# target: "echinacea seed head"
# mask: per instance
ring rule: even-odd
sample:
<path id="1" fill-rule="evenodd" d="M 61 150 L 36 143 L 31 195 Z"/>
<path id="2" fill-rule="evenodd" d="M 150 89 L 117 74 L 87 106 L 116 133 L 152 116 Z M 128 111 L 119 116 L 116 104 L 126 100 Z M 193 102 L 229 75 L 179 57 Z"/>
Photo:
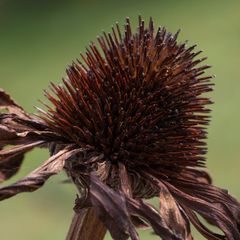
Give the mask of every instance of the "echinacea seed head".
<path id="1" fill-rule="evenodd" d="M 203 127 L 209 120 L 209 110 L 206 106 L 211 101 L 202 94 L 211 90 L 210 77 L 202 77 L 207 65 L 198 66 L 206 58 L 195 59 L 200 52 L 194 52 L 194 47 L 188 47 L 184 44 L 177 43 L 178 32 L 174 35 L 167 32 L 165 28 L 160 28 L 155 32 L 151 19 L 148 27 L 144 27 L 144 22 L 140 17 L 137 33 L 132 33 L 129 19 L 128 18 L 122 36 L 118 24 L 111 33 L 98 37 L 101 52 L 92 42 L 87 50 L 86 56 L 82 55 L 83 62 L 74 63 L 67 69 L 67 77 L 63 81 L 63 86 L 52 84 L 51 89 L 56 94 L 45 93 L 54 106 L 55 110 L 50 109 L 42 118 L 46 121 L 49 127 L 70 141 L 82 147 L 90 147 L 96 152 L 104 155 L 104 159 L 114 165 L 120 162 L 131 168 L 136 168 L 146 165 L 161 165 L 162 171 L 170 166 L 176 171 L 180 171 L 187 166 L 202 166 L 204 160 L 202 156 L 206 151 L 202 141 L 206 136 Z M 102 57 L 101 50 L 105 54 Z"/>

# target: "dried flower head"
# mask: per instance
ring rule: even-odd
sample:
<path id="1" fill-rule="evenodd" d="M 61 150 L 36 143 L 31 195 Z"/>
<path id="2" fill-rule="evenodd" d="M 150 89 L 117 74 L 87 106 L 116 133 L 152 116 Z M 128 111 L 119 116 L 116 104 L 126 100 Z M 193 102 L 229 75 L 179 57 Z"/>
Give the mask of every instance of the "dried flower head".
<path id="1" fill-rule="evenodd" d="M 140 17 L 137 33 L 133 33 L 128 18 L 122 35 L 118 25 L 110 33 L 98 38 L 100 50 L 92 43 L 87 50 L 86 55 L 82 55 L 83 62 L 74 63 L 67 70 L 67 76 L 63 81 L 63 85 L 51 84 L 51 92 L 44 92 L 53 106 L 47 106 L 48 111 L 40 110 L 39 116 L 28 114 L 19 106 L 1 89 L 0 94 L 0 109 L 7 109 L 8 113 L 0 113 L 0 180 L 4 181 L 16 173 L 20 167 L 25 153 L 35 147 L 48 147 L 52 156 L 37 169 L 18 182 L 0 189 L 0 201 L 22 192 L 34 191 L 42 186 L 49 177 L 64 170 L 80 192 L 80 196 L 76 201 L 75 212 L 83 208 L 92 207 L 100 219 L 108 229 L 114 239 L 139 239 L 136 227 L 151 226 L 156 234 L 165 239 L 186 240 L 193 239 L 190 230 L 190 221 L 206 239 L 240 239 L 240 204 L 225 191 L 212 185 L 210 176 L 204 171 L 206 147 L 206 126 L 209 122 L 209 110 L 206 106 L 212 102 L 202 94 L 212 90 L 211 77 L 203 75 L 207 65 L 198 66 L 204 59 L 195 58 L 200 52 L 193 51 L 195 46 L 189 47 L 176 41 L 178 33 L 174 35 L 161 28 L 154 31 L 153 20 L 146 26 Z M 199 215 L 211 224 L 222 230 L 222 235 L 213 232 L 200 221 Z M 159 197 L 160 207 L 156 209 L 144 200 L 155 196 Z"/>

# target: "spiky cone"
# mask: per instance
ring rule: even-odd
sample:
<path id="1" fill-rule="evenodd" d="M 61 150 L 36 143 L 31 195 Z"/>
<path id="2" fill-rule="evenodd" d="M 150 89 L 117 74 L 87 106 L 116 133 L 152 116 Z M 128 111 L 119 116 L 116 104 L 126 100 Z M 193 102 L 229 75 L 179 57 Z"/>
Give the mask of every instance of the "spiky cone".
<path id="1" fill-rule="evenodd" d="M 52 104 L 46 111 L 40 110 L 41 114 L 37 117 L 26 113 L 3 91 L 0 92 L 0 107 L 8 109 L 9 113 L 1 113 L 0 118 L 0 146 L 4 149 L 0 151 L 0 165 L 1 181 L 6 180 L 16 173 L 21 164 L 24 153 L 35 147 L 48 147 L 52 156 L 40 167 L 23 179 L 14 184 L 0 188 L 0 201 L 22 192 L 34 191 L 42 186 L 49 177 L 64 170 L 80 192 L 74 208 L 77 214 L 89 209 L 96 214 L 96 218 L 108 229 L 114 239 L 139 239 L 136 228 L 150 226 L 156 234 L 164 239 L 183 240 L 191 240 L 190 222 L 192 223 L 205 238 L 212 240 L 228 239 L 240 240 L 240 203 L 225 191 L 212 185 L 210 175 L 205 171 L 206 135 L 206 126 L 209 122 L 209 110 L 207 106 L 211 101 L 204 94 L 212 90 L 211 78 L 203 73 L 209 66 L 200 63 L 206 58 L 198 59 L 199 52 L 195 52 L 193 48 L 176 42 L 178 33 L 174 35 L 161 28 L 154 32 L 153 21 L 146 27 L 143 20 L 140 18 L 137 32 L 133 34 L 127 18 L 123 36 L 118 25 L 110 33 L 98 38 L 100 50 L 92 43 L 82 57 L 83 62 L 74 63 L 67 70 L 67 76 L 63 81 L 63 85 L 52 84 L 50 93 L 46 91 L 45 94 Z M 199 219 L 199 215 L 208 222 L 221 230 L 221 234 L 214 233 Z M 159 210 L 153 207 L 145 201 L 155 196 L 159 198 Z M 8 145 L 14 145 L 10 148 L 4 148 Z"/>

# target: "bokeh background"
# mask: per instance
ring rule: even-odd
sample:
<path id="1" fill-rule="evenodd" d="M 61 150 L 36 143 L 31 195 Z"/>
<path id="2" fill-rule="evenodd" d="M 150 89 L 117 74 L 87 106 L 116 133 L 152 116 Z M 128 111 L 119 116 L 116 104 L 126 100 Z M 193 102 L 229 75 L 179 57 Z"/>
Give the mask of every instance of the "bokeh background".
<path id="1" fill-rule="evenodd" d="M 84 51 L 85 47 L 100 34 L 102 29 L 109 31 L 112 25 L 118 20 L 122 24 L 126 16 L 130 17 L 135 27 L 137 22 L 137 17 L 140 13 L 147 21 L 150 15 L 154 18 L 156 25 L 166 26 L 169 31 L 174 32 L 180 28 L 181 30 L 180 41 L 189 40 L 189 45 L 197 43 L 199 48 L 205 52 L 201 56 L 209 56 L 207 63 L 213 66 L 209 73 L 217 76 L 214 80 L 216 84 L 215 91 L 210 95 L 214 101 L 211 125 L 209 129 L 207 165 L 216 185 L 226 188 L 236 197 L 240 199 L 239 173 L 240 165 L 240 114 L 239 110 L 240 98 L 240 0 L 214 0 L 164 1 L 160 0 L 110 1 L 85 0 L 79 1 L 67 0 L 63 1 L 59 0 L 0 0 L 0 87 L 9 92 L 27 111 L 34 112 L 33 105 L 39 105 L 37 99 L 43 99 L 43 93 L 42 89 L 47 88 L 50 81 L 58 83 L 65 74 L 66 66 L 79 57 L 79 53 Z M 0 203 L 0 240 L 47 240 L 64 239 L 73 213 L 72 209 L 76 193 L 74 187 L 69 184 L 60 184 L 67 177 L 63 174 L 53 178 L 40 190 L 31 194 L 27 193 Z M 28 173 L 49 156 L 46 150 L 37 149 L 28 154 L 25 162 L 19 174 L 7 183 L 12 182 Z M 139 233 L 143 239 L 159 239 L 148 231 Z M 198 240 L 204 239 L 196 233 L 194 238 Z M 105 239 L 111 239 L 108 235 Z"/>

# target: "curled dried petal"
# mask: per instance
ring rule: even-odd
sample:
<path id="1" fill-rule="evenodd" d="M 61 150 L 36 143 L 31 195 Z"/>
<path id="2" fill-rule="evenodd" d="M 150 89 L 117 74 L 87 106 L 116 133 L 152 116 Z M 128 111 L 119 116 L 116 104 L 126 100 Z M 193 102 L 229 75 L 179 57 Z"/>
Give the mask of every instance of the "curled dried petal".
<path id="1" fill-rule="evenodd" d="M 74 155 L 78 150 L 74 149 L 75 150 L 71 150 L 67 148 L 65 148 L 56 154 L 51 157 L 41 166 L 22 179 L 13 184 L 12 185 L 0 188 L 0 200 L 3 200 L 11 197 L 19 193 L 24 192 L 30 192 L 34 191 L 38 189 L 44 184 L 47 179 L 53 175 L 58 174 L 63 168 L 66 160 Z"/>
<path id="2" fill-rule="evenodd" d="M 13 113 L 22 117 L 26 117 L 27 118 L 29 117 L 27 113 L 23 110 L 23 108 L 18 105 L 3 89 L 0 89 L 0 110 L 2 109 L 6 109 L 11 113 Z"/>
<path id="3" fill-rule="evenodd" d="M 160 214 L 163 218 L 167 226 L 177 235 L 181 236 L 182 239 L 190 240 L 192 239 L 190 231 L 190 227 L 189 222 L 185 214 L 167 188 L 163 183 L 159 181 L 160 193 L 159 200 L 160 204 L 159 211 Z"/>
<path id="4" fill-rule="evenodd" d="M 25 153 L 35 147 L 40 145 L 44 142 L 42 141 L 39 141 L 35 142 L 22 145 L 18 145 L 7 149 L 4 149 L 0 150 L 0 182 L 2 182 L 10 178 L 17 173 L 20 168 L 21 165 L 24 158 L 24 153 Z M 15 134 L 11 135 L 15 137 Z"/>
<path id="5" fill-rule="evenodd" d="M 117 240 L 124 240 L 129 238 L 129 235 L 132 240 L 138 240 L 139 238 L 137 233 L 132 222 L 129 214 L 127 210 L 126 203 L 124 196 L 116 192 L 100 181 L 98 177 L 92 174 L 90 178 L 89 198 L 96 212 L 100 219 L 106 226 L 110 232 L 113 238 Z"/>
<path id="6" fill-rule="evenodd" d="M 193 188 L 190 187 L 181 189 L 177 188 L 171 184 L 166 182 L 166 184 L 169 190 L 178 201 L 184 206 L 189 208 L 198 213 L 212 224 L 216 226 L 224 232 L 226 239 L 240 239 L 240 232 L 239 225 L 240 219 L 239 215 L 240 209 L 240 204 L 233 200 L 233 198 L 225 192 L 215 187 L 209 186 L 205 184 L 201 191 L 201 186 L 198 182 L 197 187 Z M 194 192 L 200 190 L 198 195 L 194 194 Z M 215 194 L 215 196 L 211 194 Z"/>
<path id="7" fill-rule="evenodd" d="M 35 141 L 37 142 L 32 142 L 20 145 L 19 145 L 9 148 L 1 150 L 0 151 L 0 162 L 6 162 L 13 158 L 13 157 L 26 152 L 26 151 L 30 151 L 29 150 L 44 143 L 44 141 Z"/>
<path id="8" fill-rule="evenodd" d="M 8 128 L 8 127 L 1 125 L 0 126 L 0 147 L 1 145 L 1 141 L 5 140 L 9 140 L 13 139 L 17 137 L 17 135 L 16 131 L 13 130 Z"/>
<path id="9" fill-rule="evenodd" d="M 192 223 L 199 232 L 208 239 L 213 240 L 222 240 L 226 239 L 225 236 L 218 234 L 213 232 L 204 225 L 201 222 L 198 218 L 197 216 L 191 209 L 183 207 L 184 210 Z"/>
<path id="10" fill-rule="evenodd" d="M 24 154 L 20 154 L 13 156 L 6 161 L 2 162 L 0 160 L 0 183 L 10 178 L 16 174 L 19 170 L 23 160 L 24 156 Z"/>

